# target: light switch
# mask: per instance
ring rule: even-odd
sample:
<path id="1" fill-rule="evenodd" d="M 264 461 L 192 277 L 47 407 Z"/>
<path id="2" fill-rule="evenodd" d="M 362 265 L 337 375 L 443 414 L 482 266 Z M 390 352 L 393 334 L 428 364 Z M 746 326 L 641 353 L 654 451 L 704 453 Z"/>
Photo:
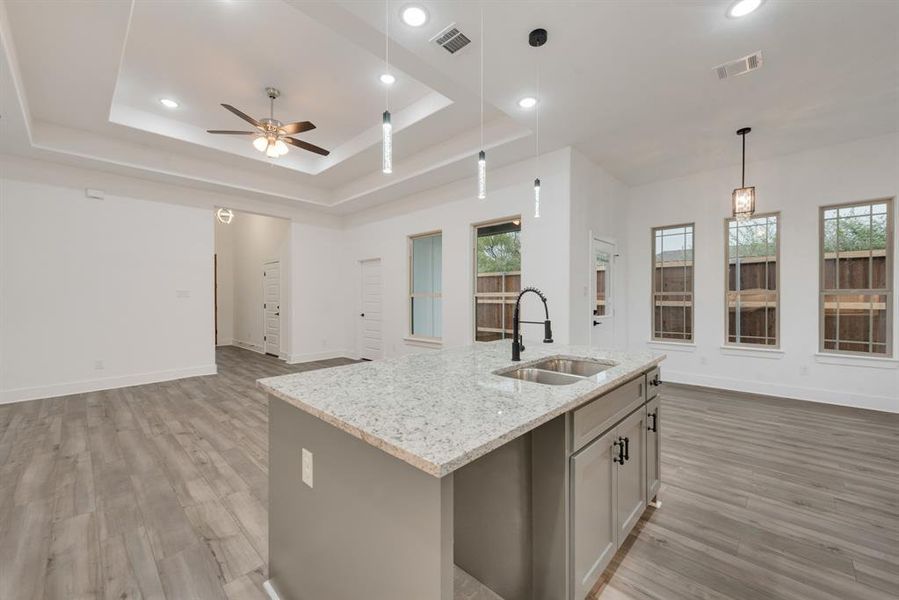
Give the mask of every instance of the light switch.
<path id="1" fill-rule="evenodd" d="M 302 480 L 308 487 L 313 488 L 313 453 L 304 448 L 302 450 Z"/>

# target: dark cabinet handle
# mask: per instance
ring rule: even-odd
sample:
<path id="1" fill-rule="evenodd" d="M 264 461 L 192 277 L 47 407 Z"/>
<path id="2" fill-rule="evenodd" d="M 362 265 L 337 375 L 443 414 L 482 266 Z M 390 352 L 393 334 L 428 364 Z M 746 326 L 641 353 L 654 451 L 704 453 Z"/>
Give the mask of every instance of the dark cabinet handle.
<path id="1" fill-rule="evenodd" d="M 617 448 L 618 452 L 618 456 L 613 457 L 613 462 L 623 465 L 625 460 L 623 452 L 624 452 L 624 445 L 622 441 L 620 441 L 621 437 L 620 439 L 613 442 L 613 446 Z"/>
<path id="2" fill-rule="evenodd" d="M 649 385 L 654 387 L 659 386 L 662 382 L 660 378 L 660 375 L 657 373 L 653 379 L 649 381 Z"/>
<path id="3" fill-rule="evenodd" d="M 648 430 L 652 432 L 657 432 L 657 411 L 652 413 L 651 413 L 647 416 L 652 419 L 652 423 L 649 427 L 648 425 Z"/>
<path id="4" fill-rule="evenodd" d="M 625 461 L 629 461 L 629 438 L 625 437 L 623 438 L 624 442 L 623 447 L 624 448 L 623 457 Z"/>

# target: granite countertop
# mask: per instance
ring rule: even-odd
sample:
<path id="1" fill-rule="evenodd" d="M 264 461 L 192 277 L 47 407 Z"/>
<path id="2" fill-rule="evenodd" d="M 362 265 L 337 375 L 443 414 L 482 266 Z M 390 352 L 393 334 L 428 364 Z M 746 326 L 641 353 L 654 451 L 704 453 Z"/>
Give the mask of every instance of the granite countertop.
<path id="1" fill-rule="evenodd" d="M 506 340 L 325 369 L 257 380 L 258 384 L 269 393 L 433 476 L 442 477 L 565 412 L 659 364 L 666 356 L 654 353 L 625 353 L 600 350 L 592 347 L 528 342 L 520 363 L 511 362 L 511 341 Z M 594 358 L 618 364 L 589 379 L 569 385 L 553 386 L 502 377 L 492 372 L 510 367 L 525 366 L 546 357 L 556 355 Z"/>

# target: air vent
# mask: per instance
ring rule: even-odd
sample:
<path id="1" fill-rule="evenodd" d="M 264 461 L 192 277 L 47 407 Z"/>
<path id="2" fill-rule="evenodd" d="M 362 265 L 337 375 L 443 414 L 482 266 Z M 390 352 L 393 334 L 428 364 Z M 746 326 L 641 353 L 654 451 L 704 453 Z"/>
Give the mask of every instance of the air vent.
<path id="1" fill-rule="evenodd" d="M 454 22 L 440 32 L 430 40 L 453 54 L 460 50 L 469 44 L 471 40 L 457 28 Z"/>
<path id="2" fill-rule="evenodd" d="M 760 68 L 763 64 L 762 53 L 760 51 L 737 60 L 729 62 L 719 66 L 714 69 L 720 81 L 731 77 L 742 75 Z"/>

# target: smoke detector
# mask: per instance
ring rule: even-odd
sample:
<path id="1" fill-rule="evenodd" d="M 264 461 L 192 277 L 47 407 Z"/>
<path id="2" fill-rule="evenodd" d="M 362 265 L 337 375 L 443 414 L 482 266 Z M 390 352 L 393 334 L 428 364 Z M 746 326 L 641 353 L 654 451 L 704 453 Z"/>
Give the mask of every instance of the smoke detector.
<path id="1" fill-rule="evenodd" d="M 714 68 L 719 80 L 723 80 L 732 77 L 742 75 L 761 68 L 763 64 L 762 52 L 760 51 L 754 53 L 736 60 L 720 65 Z"/>
<path id="2" fill-rule="evenodd" d="M 430 41 L 447 50 L 449 53 L 454 54 L 469 44 L 471 40 L 463 33 L 459 30 L 455 23 L 452 23 L 445 28 L 428 41 Z"/>

